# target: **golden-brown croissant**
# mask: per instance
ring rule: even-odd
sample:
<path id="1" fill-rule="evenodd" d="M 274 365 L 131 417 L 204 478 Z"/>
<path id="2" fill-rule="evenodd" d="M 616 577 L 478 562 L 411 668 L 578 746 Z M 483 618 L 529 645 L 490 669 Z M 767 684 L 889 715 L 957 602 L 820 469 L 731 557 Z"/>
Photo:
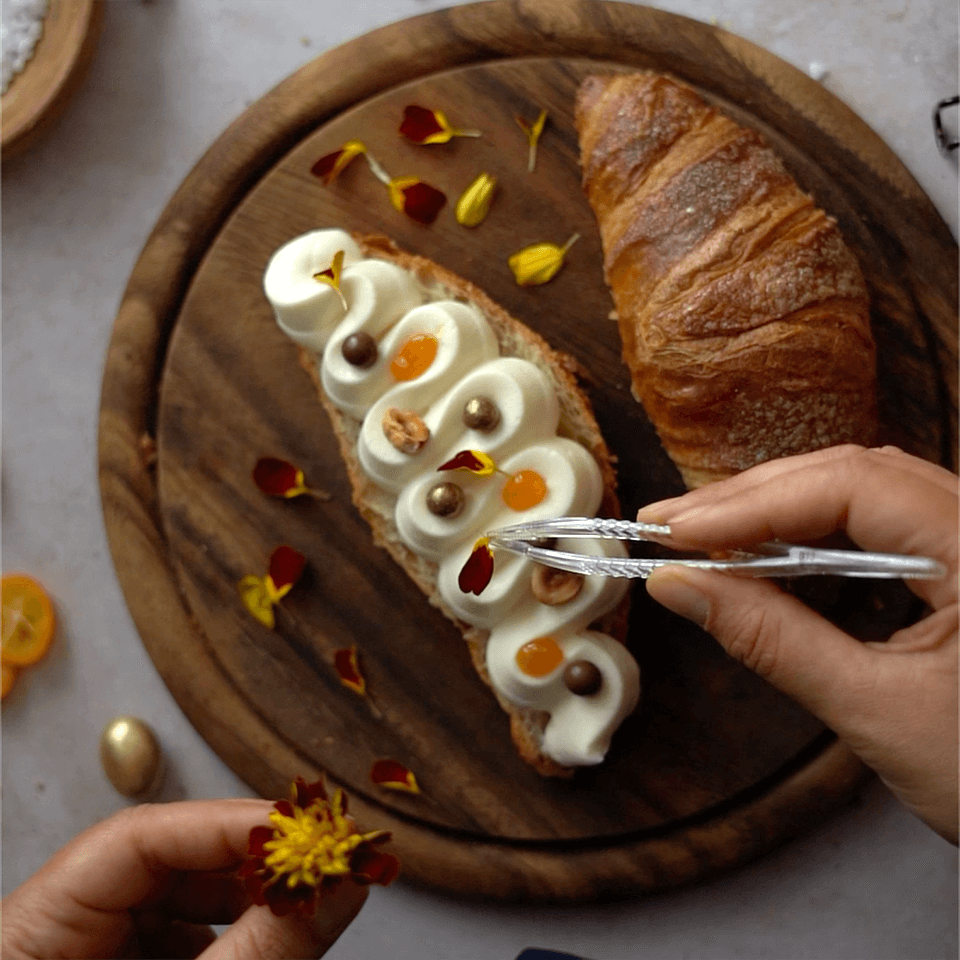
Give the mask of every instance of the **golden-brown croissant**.
<path id="1" fill-rule="evenodd" d="M 762 461 L 845 442 L 871 443 L 876 430 L 875 344 L 870 330 L 868 297 L 862 272 L 834 223 L 797 185 L 758 133 L 737 124 L 684 85 L 655 73 L 587 77 L 578 93 L 576 112 L 585 192 L 600 225 L 606 281 L 611 288 L 633 389 L 689 488 L 723 478 Z"/>

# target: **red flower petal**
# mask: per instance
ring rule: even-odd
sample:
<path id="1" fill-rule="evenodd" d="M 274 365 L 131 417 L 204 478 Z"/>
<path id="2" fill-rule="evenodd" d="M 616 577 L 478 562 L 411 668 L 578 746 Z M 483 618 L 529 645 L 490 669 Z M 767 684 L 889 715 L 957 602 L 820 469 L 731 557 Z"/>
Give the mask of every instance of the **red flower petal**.
<path id="1" fill-rule="evenodd" d="M 267 853 L 262 845 L 273 837 L 273 831 L 270 827 L 262 826 L 257 826 L 252 829 L 249 836 L 248 854 L 257 857 L 265 857 Z"/>
<path id="2" fill-rule="evenodd" d="M 361 695 L 365 695 L 366 691 L 365 679 L 359 669 L 358 655 L 356 647 L 352 647 L 335 651 L 334 658 L 335 668 L 343 685 Z"/>
<path id="3" fill-rule="evenodd" d="M 305 556 L 287 545 L 280 545 L 271 555 L 269 567 L 269 575 L 278 591 L 295 584 L 300 578 L 304 569 L 306 561 Z"/>
<path id="4" fill-rule="evenodd" d="M 318 159 L 311 167 L 311 173 L 318 177 L 327 185 L 331 184 L 354 158 L 367 150 L 361 141 L 350 140 L 339 149 Z"/>
<path id="5" fill-rule="evenodd" d="M 267 495 L 280 497 L 286 496 L 288 491 L 295 489 L 302 484 L 302 473 L 292 464 L 278 458 L 266 457 L 259 459 L 253 470 L 253 479 L 258 488 Z"/>
<path id="6" fill-rule="evenodd" d="M 476 454 L 470 450 L 465 450 L 457 453 L 454 457 L 442 464 L 436 470 L 443 471 L 458 469 L 464 469 L 474 472 L 480 471 L 484 468 L 484 464 Z"/>
<path id="7" fill-rule="evenodd" d="M 394 206 L 418 222 L 428 225 L 433 222 L 446 202 L 446 196 L 439 190 L 412 176 L 390 180 L 388 184 L 391 200 Z"/>
<path id="8" fill-rule="evenodd" d="M 362 883 L 388 885 L 396 879 L 399 873 L 400 862 L 395 856 L 378 851 L 369 844 L 365 843 L 359 846 L 351 857 L 350 866 L 355 880 Z M 385 839 L 390 839 L 388 834 Z"/>
<path id="9" fill-rule="evenodd" d="M 404 118 L 398 130 L 401 134 L 416 143 L 421 144 L 426 142 L 428 138 L 443 135 L 449 140 L 449 129 L 440 123 L 434 111 L 415 105 L 405 107 Z"/>
<path id="10" fill-rule="evenodd" d="M 476 542 L 471 553 L 458 576 L 458 584 L 461 591 L 465 593 L 473 593 L 479 596 L 486 587 L 492 578 L 494 565 L 493 554 L 489 546 L 489 538 L 483 537 Z"/>
<path id="11" fill-rule="evenodd" d="M 419 793 L 419 787 L 413 774 L 410 770 L 395 760 L 385 759 L 376 761 L 371 769 L 370 776 L 373 783 L 389 788 L 414 793 Z"/>
<path id="12" fill-rule="evenodd" d="M 302 777 L 297 777 L 292 787 L 292 793 L 294 796 L 293 802 L 302 809 L 306 809 L 314 801 L 318 799 L 326 801 L 329 797 L 322 781 L 317 781 L 308 785 Z"/>

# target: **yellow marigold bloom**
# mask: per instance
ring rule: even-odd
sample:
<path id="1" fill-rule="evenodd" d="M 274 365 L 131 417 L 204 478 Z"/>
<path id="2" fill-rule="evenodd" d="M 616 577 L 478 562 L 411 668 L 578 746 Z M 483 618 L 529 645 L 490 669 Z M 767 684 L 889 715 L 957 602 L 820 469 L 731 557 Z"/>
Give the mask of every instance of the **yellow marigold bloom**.
<path id="1" fill-rule="evenodd" d="M 552 279 L 563 265 L 567 253 L 580 236 L 575 233 L 562 247 L 551 243 L 541 243 L 532 245 L 522 249 L 511 256 L 508 262 L 518 285 L 527 286 L 543 284 Z"/>
<path id="2" fill-rule="evenodd" d="M 464 226 L 471 227 L 478 225 L 487 217 L 497 185 L 497 179 L 484 171 L 465 189 L 457 204 L 455 213 L 457 222 Z"/>

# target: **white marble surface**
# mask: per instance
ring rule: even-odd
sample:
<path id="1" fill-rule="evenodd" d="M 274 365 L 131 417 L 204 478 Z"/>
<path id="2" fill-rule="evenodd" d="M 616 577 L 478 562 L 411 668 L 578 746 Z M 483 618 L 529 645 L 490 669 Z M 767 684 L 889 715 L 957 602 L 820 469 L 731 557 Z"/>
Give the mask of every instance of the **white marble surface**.
<path id="1" fill-rule="evenodd" d="M 116 309 L 139 250 L 165 203 L 202 153 L 242 110 L 311 57 L 377 26 L 439 7 L 433 0 L 170 0 L 109 2 L 103 40 L 90 77 L 60 121 L 26 154 L 2 170 L 3 344 L 2 540 L 4 569 L 32 571 L 51 589 L 60 615 L 60 633 L 49 658 L 25 674 L 3 706 L 3 891 L 10 891 L 74 833 L 124 805 L 101 775 L 97 757 L 98 734 L 108 718 L 123 711 L 140 715 L 157 729 L 172 769 L 162 800 L 245 795 L 251 792 L 218 759 L 180 713 L 140 645 L 114 575 L 104 535 L 96 475 L 96 437 L 101 369 Z M 466 904 L 397 884 L 378 890 L 328 957 L 510 960 L 525 946 L 554 947 L 600 960 L 623 958 L 849 958 L 939 960 L 957 956 L 957 851 L 902 810 L 878 784 L 860 802 L 794 843 L 710 883 L 615 905 L 554 908 Z M 825 85 L 849 104 L 891 145 L 957 232 L 957 161 L 939 156 L 931 134 L 931 105 L 958 90 L 956 0 L 664 0 L 654 6 L 721 24 L 806 70 L 815 62 L 826 66 Z"/>

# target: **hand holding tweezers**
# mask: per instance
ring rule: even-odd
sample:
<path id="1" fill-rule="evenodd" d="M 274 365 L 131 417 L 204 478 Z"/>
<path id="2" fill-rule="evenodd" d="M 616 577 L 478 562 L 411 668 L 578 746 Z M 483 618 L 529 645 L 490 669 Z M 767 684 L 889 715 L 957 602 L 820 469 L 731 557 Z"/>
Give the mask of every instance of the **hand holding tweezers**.
<path id="1" fill-rule="evenodd" d="M 670 534 L 669 526 L 604 519 L 570 517 L 524 523 L 501 528 L 487 533 L 491 546 L 526 556 L 547 566 L 585 575 L 598 574 L 614 577 L 647 578 L 656 568 L 667 565 L 677 565 L 747 576 L 773 577 L 824 574 L 864 578 L 903 578 L 936 579 L 946 575 L 946 566 L 931 558 L 864 551 L 822 549 L 776 542 L 763 543 L 749 553 L 739 551 L 731 559 L 629 558 L 597 556 L 552 549 L 536 542 L 554 538 L 596 538 L 635 541 L 659 541 Z"/>

